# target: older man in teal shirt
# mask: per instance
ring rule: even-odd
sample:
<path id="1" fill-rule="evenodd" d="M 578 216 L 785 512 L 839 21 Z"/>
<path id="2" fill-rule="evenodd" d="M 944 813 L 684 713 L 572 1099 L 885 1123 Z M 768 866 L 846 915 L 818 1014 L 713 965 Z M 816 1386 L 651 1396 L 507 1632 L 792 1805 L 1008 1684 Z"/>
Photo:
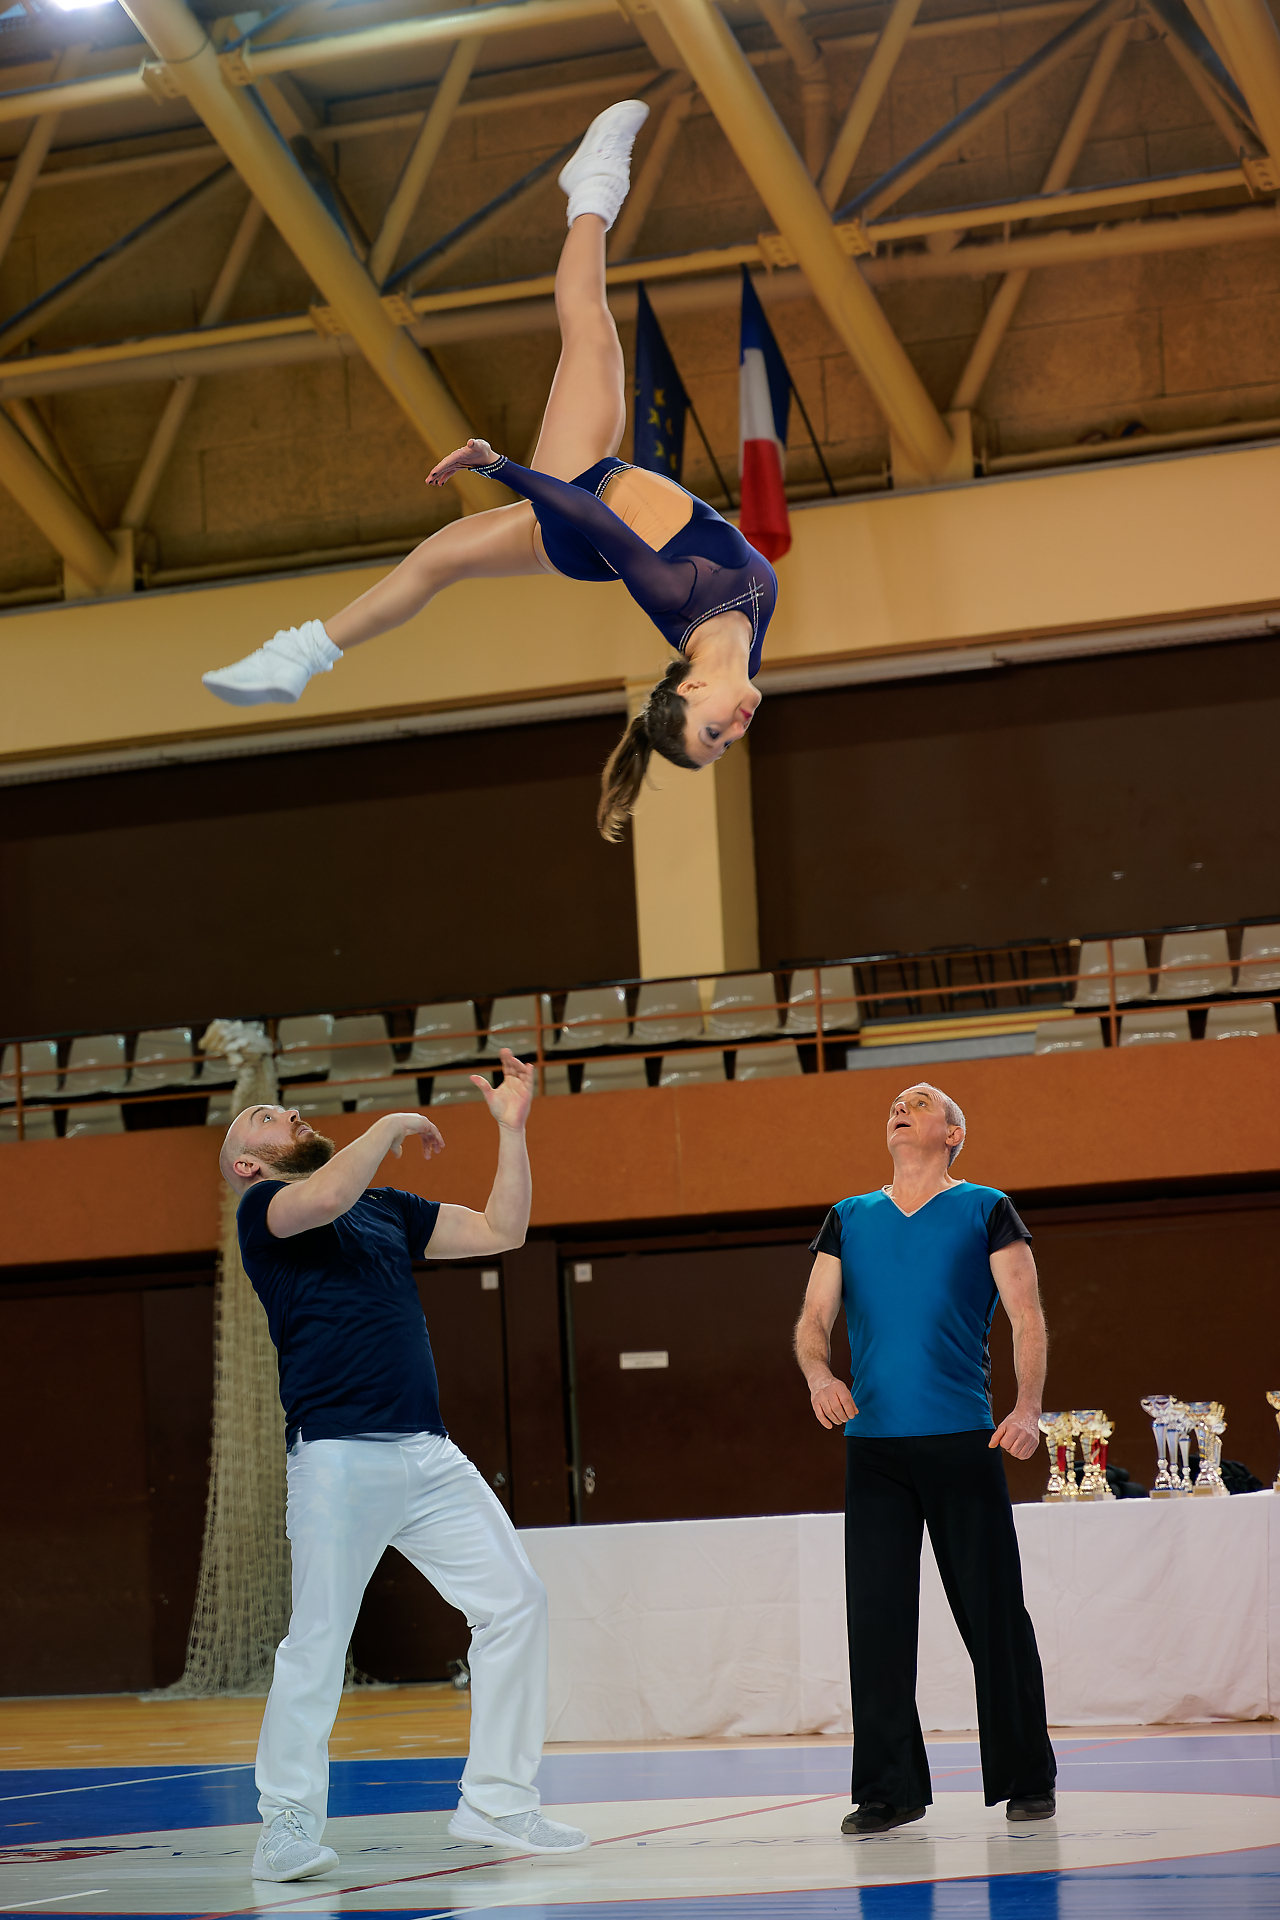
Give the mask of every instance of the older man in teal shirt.
<path id="1" fill-rule="evenodd" d="M 927 1525 L 944 1587 L 975 1672 L 984 1791 L 988 1806 L 1005 1801 L 1009 1821 L 1046 1819 L 1055 1813 L 1055 1761 L 1047 1730 L 1042 1673 L 1032 1624 L 1024 1606 L 1017 1541 L 1000 1451 L 1029 1459 L 1038 1445 L 1047 1338 L 1028 1232 L 1004 1193 L 954 1179 L 949 1170 L 965 1141 L 964 1115 L 940 1089 L 922 1083 L 899 1095 L 890 1108 L 886 1142 L 895 1167 L 891 1185 L 834 1205 L 812 1247 L 815 1260 L 796 1334 L 796 1351 L 819 1423 L 846 1433 L 846 1582 L 855 1741 L 849 1834 L 877 1833 L 922 1818 L 933 1794 L 915 1699 L 921 1546 Z M 990 1401 L 989 1331 L 998 1298 L 1012 1323 L 1019 1400 L 997 1427 Z M 830 1370 L 830 1331 L 843 1305 L 852 1359 L 851 1391 Z"/>

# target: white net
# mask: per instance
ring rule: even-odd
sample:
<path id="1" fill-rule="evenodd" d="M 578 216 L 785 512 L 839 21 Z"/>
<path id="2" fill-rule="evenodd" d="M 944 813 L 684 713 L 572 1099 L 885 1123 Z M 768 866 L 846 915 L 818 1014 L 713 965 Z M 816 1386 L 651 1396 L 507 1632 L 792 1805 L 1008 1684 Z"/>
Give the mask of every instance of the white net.
<path id="1" fill-rule="evenodd" d="M 166 1693 L 170 1697 L 265 1692 L 270 1684 L 275 1652 L 289 1625 L 292 1559 L 285 1529 L 286 1487 L 284 1431 L 276 1358 L 265 1314 L 240 1261 L 235 1218 L 238 1198 L 228 1189 L 223 1194 L 219 1266 L 214 1311 L 214 1386 L 210 1476 L 200 1569 L 184 1673 Z M 206 1053 L 227 1057 L 238 1071 L 231 1112 L 278 1099 L 271 1043 L 260 1027 L 218 1020 L 199 1042 Z"/>

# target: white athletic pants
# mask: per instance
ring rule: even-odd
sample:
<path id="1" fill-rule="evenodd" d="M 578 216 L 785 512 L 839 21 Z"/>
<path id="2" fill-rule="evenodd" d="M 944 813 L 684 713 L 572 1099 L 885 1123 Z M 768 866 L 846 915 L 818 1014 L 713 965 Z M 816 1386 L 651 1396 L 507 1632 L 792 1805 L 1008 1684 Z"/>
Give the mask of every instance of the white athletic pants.
<path id="1" fill-rule="evenodd" d="M 365 1588 L 389 1543 L 403 1553 L 471 1624 L 471 1746 L 461 1782 L 463 1797 L 482 1814 L 505 1817 L 537 1808 L 541 1798 L 533 1785 L 545 1735 L 548 1649 L 546 1595 L 501 1504 L 469 1460 L 448 1439 L 423 1432 L 400 1441 L 322 1440 L 296 1443 L 288 1458 L 287 1530 L 292 1549 L 292 1611 L 289 1632 L 279 1647 L 257 1752 L 256 1780 L 264 1825 L 286 1808 L 296 1811 L 308 1836 L 318 1842 L 326 1822 L 328 1787 L 328 1741 L 341 1698 L 346 1655 Z"/>

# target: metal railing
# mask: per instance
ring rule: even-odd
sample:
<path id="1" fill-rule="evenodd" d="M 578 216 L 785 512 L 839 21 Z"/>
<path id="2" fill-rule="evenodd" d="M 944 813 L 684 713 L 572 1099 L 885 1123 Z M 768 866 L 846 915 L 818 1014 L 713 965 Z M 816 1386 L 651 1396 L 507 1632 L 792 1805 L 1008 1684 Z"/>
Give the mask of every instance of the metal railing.
<path id="1" fill-rule="evenodd" d="M 1151 976 L 1202 975 L 1229 966 L 1234 984 L 1222 995 L 1159 995 L 1160 1006 L 1191 1013 L 1225 1003 L 1240 1007 L 1272 1002 L 1275 992 L 1250 996 L 1242 975 L 1250 969 L 1280 970 L 1276 955 L 1116 967 L 1114 947 L 1120 939 L 1202 931 L 1240 933 L 1257 920 L 1228 927 L 1160 929 L 1153 932 L 1099 937 L 1108 966 L 1082 973 L 1070 965 L 1083 942 L 1028 942 L 1000 948 L 962 948 L 792 963 L 774 971 L 789 976 L 792 997 L 715 1003 L 714 990 L 697 1009 L 594 1013 L 577 1024 L 594 1029 L 622 1028 L 618 1041 L 572 1049 L 572 1024 L 543 1010 L 575 992 L 611 987 L 627 992 L 663 982 L 637 980 L 531 993 L 532 1016 L 518 1026 L 393 1031 L 389 1022 L 416 1014 L 410 1002 L 357 1011 L 380 1014 L 387 1023 L 386 1040 L 313 1037 L 275 1048 L 276 1067 L 284 1082 L 291 1055 L 358 1053 L 386 1045 L 404 1052 L 392 1072 L 336 1077 L 333 1069 L 288 1083 L 291 1092 L 301 1089 L 357 1100 L 374 1088 L 403 1086 L 446 1073 L 491 1070 L 496 1062 L 485 1046 L 502 1046 L 506 1032 L 535 1040 L 518 1051 L 535 1065 L 541 1093 L 549 1066 L 584 1067 L 604 1061 L 676 1058 L 695 1049 L 735 1054 L 742 1048 L 803 1048 L 812 1055 L 812 1070 L 820 1076 L 834 1069 L 827 1055 L 832 1045 L 860 1046 L 877 1027 L 905 1040 L 959 1022 L 996 1031 L 1056 1010 L 1105 1019 L 1109 1046 L 1118 1045 L 1121 1014 L 1152 1000 Z M 104 1063 L 23 1065 L 24 1045 L 69 1042 L 82 1034 L 30 1035 L 3 1042 L 0 1113 L 12 1112 L 18 1141 L 26 1138 L 28 1114 L 73 1114 L 91 1104 L 66 1083 L 93 1075 L 101 1079 L 117 1071 Z M 121 1062 L 125 1084 L 118 1090 L 91 1089 L 92 1103 L 134 1108 L 229 1097 L 233 1083 L 222 1070 L 216 1080 L 195 1079 L 193 1070 L 218 1057 L 192 1052 Z M 476 1041 L 475 1047 L 429 1065 L 412 1064 L 412 1051 L 435 1035 L 450 1042 Z M 127 1082 L 137 1064 L 150 1076 L 161 1068 L 187 1069 L 171 1086 L 130 1094 Z M 688 1039 L 647 1047 L 637 1029 L 660 1022 L 665 1027 L 689 1025 Z M 822 971 L 849 966 L 856 990 L 836 995 L 822 990 Z M 752 1031 L 707 1030 L 712 1021 L 740 1025 L 752 1015 L 775 1017 Z M 52 1077 L 60 1083 L 50 1098 L 30 1094 L 27 1086 Z M 1096 990 L 1106 980 L 1107 1002 L 1079 1000 L 1081 984 Z M 1117 994 L 1117 982 L 1147 981 L 1141 995 Z M 282 1019 L 299 1016 L 277 1015 L 263 1021 L 273 1041 Z"/>

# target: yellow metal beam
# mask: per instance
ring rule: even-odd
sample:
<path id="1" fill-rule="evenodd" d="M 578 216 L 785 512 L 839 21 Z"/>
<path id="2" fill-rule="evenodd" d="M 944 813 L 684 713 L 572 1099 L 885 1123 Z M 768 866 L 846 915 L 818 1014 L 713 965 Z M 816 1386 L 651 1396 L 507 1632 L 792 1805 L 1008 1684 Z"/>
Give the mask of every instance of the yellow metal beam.
<path id="1" fill-rule="evenodd" d="M 1265 0 L 1203 0 L 1225 50 L 1228 63 L 1242 89 L 1271 159 L 1280 165 L 1280 29 Z"/>
<path id="2" fill-rule="evenodd" d="M 708 0 L 654 0 L 657 8 L 689 69 L 766 207 L 788 240 L 818 302 L 855 361 L 892 430 L 923 474 L 941 479 L 953 455 L 952 437 L 869 287 L 845 253 L 818 192 L 759 81 L 724 20 Z"/>
<path id="3" fill-rule="evenodd" d="M 922 0 L 893 0 L 890 13 L 858 85 L 821 178 L 820 189 L 828 209 L 834 209 L 840 200 L 877 110 L 887 90 L 899 57 L 915 22 Z"/>
<path id="4" fill-rule="evenodd" d="M 417 347 L 386 313 L 376 288 L 252 97 L 225 84 L 217 52 L 183 0 L 131 0 L 129 13 L 255 197 L 331 305 L 385 387 L 437 457 L 465 441 L 473 431 L 455 401 Z M 480 475 L 464 474 L 457 481 L 466 506 L 474 510 L 498 504 L 505 495 Z"/>
<path id="5" fill-rule="evenodd" d="M 1065 188 L 1077 163 L 1104 96 L 1130 36 L 1130 22 L 1125 19 L 1112 26 L 1102 40 L 1043 182 L 1042 193 L 1048 195 Z M 975 409 L 999 347 L 1016 311 L 1029 277 L 1028 269 L 1021 269 L 1004 277 L 987 311 L 952 400 L 952 410 Z"/>
<path id="6" fill-rule="evenodd" d="M 118 556 L 108 540 L 67 492 L 5 414 L 0 411 L 0 482 L 73 570 L 98 591 L 106 586 L 116 568 Z"/>
<path id="7" fill-rule="evenodd" d="M 368 271 L 375 284 L 381 287 L 392 267 L 402 239 L 419 204 L 425 185 L 445 140 L 483 42 L 479 35 L 470 35 L 457 42 L 403 170 L 369 254 Z"/>

